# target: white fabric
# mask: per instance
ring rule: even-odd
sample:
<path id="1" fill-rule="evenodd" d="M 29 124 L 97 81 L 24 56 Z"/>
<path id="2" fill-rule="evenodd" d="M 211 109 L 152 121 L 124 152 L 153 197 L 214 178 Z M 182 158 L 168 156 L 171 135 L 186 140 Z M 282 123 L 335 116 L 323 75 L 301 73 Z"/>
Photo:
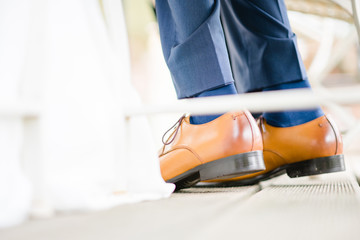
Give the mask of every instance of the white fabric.
<path id="1" fill-rule="evenodd" d="M 21 120 L 8 116 L 0 116 L 0 228 L 10 226 L 19 223 L 25 219 L 30 206 L 31 194 L 31 190 L 29 182 L 21 172 L 20 160 L 22 137 L 22 127 Z M 27 38 L 27 22 L 23 20 L 28 17 L 28 8 L 27 1 L 6 1 L 0 1 L 0 105 L 7 103 L 12 103 L 17 100 L 19 93 L 18 88 L 22 72 L 21 71 L 25 58 L 25 49 Z"/>
<path id="2" fill-rule="evenodd" d="M 31 98 L 39 101 L 43 110 L 40 125 L 40 135 L 42 143 L 42 155 L 44 164 L 45 194 L 50 204 L 57 210 L 94 210 L 108 208 L 121 203 L 168 197 L 174 189 L 174 185 L 164 183 L 161 177 L 157 158 L 146 117 L 137 117 L 130 120 L 129 128 L 126 128 L 121 110 L 123 106 L 140 104 L 140 100 L 130 83 L 130 72 L 126 30 L 123 19 L 121 0 L 106 0 L 102 1 L 92 0 L 44 0 L 40 1 L 22 0 L 12 1 L 0 0 L 1 4 L 6 6 L 8 10 L 17 13 L 19 4 L 24 2 L 30 17 L 19 12 L 13 18 L 21 22 L 29 22 L 29 30 L 23 28 L 18 31 L 28 36 L 27 48 L 19 51 L 28 54 L 24 65 L 12 65 L 19 73 L 24 69 L 23 82 L 20 87 L 24 98 Z M 7 161 L 17 162 L 15 172 L 19 172 L 19 157 Z M 6 22 L 1 21 L 0 36 L 7 26 Z M 12 52 L 1 54 L 0 59 L 11 56 Z M 7 206 L 0 202 L 0 215 Z M 8 179 L 0 173 L 0 183 Z M 20 211 L 25 217 L 28 209 L 24 208 Z M 30 197 L 23 199 L 28 207 Z M 19 87 L 13 79 L 10 85 Z M 13 196 L 6 194 L 6 198 L 11 201 Z M 13 153 L 18 155 L 19 149 L 14 149 Z M 0 194 L 5 192 L 0 184 Z M 9 142 L 16 145 L 20 140 Z M 8 151 L 1 147 L 0 152 Z M 14 43 L 15 47 L 21 43 Z M 26 192 L 19 190 L 19 194 Z M 132 134 L 126 135 L 129 130 Z M 22 135 L 18 133 L 19 140 Z M 15 215 L 10 212 L 8 216 Z"/>

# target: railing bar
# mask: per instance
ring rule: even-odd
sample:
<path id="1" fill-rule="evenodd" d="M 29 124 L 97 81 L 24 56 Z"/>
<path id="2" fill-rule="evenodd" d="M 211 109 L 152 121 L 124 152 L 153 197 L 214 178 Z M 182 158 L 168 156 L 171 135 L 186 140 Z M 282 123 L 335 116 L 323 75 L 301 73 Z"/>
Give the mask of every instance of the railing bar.
<path id="1" fill-rule="evenodd" d="M 341 104 L 353 104 L 360 103 L 360 95 L 359 90 L 353 91 L 346 91 L 342 90 L 330 92 L 324 92 L 314 93 L 307 89 L 298 89 L 294 90 L 289 90 L 242 94 L 240 95 L 222 96 L 202 98 L 197 98 L 182 100 L 175 103 L 147 105 L 134 107 L 134 106 L 124 108 L 124 115 L 129 116 L 146 115 L 166 113 L 182 113 L 186 112 L 194 114 L 214 114 L 245 109 L 256 112 L 269 111 L 294 110 L 307 109 L 330 102 Z"/>

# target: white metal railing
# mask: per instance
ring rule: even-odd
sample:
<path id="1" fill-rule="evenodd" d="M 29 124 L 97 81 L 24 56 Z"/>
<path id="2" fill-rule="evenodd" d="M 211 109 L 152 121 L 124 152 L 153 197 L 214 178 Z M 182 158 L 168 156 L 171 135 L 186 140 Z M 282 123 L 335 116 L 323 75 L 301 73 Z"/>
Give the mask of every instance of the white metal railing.
<path id="1" fill-rule="evenodd" d="M 35 118 L 39 116 L 40 114 L 40 110 L 39 105 L 35 104 L 23 103 L 1 103 L 0 106 L 0 117 L 12 117 Z"/>
<path id="2" fill-rule="evenodd" d="M 187 112 L 193 114 L 214 114 L 245 109 L 255 112 L 288 110 L 307 109 L 331 102 L 341 104 L 351 104 L 360 103 L 360 95 L 359 90 L 349 89 L 341 89 L 325 92 L 314 93 L 310 90 L 306 89 L 294 89 L 290 90 L 272 91 L 267 92 L 251 93 L 236 95 L 219 96 L 213 97 L 187 99 L 172 103 L 168 103 L 153 105 L 146 105 L 139 107 L 125 107 L 124 112 L 125 116 L 130 117 L 141 115 L 145 115 L 171 113 L 182 113 Z"/>
<path id="3" fill-rule="evenodd" d="M 32 183 L 32 193 L 33 191 L 31 214 L 35 216 L 47 217 L 52 210 L 45 202 L 44 175 L 43 169 L 44 165 L 41 150 L 41 132 L 40 128 L 41 114 L 41 108 L 39 104 L 22 102 L 15 102 L 11 103 L 0 103 L 0 118 L 6 119 L 11 118 L 22 120 L 23 130 L 23 141 L 21 155 L 21 161 L 26 175 Z"/>
<path id="4" fill-rule="evenodd" d="M 360 104 L 360 93 L 359 89 L 349 88 L 340 88 L 329 91 L 320 91 L 315 93 L 307 89 L 297 89 L 244 94 L 238 95 L 222 96 L 202 98 L 196 98 L 183 100 L 173 103 L 168 103 L 153 105 L 147 105 L 136 107 L 124 107 L 124 114 L 126 126 L 128 130 L 129 119 L 136 116 L 157 114 L 176 113 L 207 114 L 215 114 L 246 109 L 254 112 L 273 111 L 307 109 L 321 105 L 328 106 L 332 104 L 343 105 L 356 104 Z M 349 146 L 353 139 L 357 136 L 360 131 L 360 123 L 355 122 L 344 136 L 344 141 L 345 147 Z M 126 137 L 129 137 L 130 132 L 127 131 Z"/>

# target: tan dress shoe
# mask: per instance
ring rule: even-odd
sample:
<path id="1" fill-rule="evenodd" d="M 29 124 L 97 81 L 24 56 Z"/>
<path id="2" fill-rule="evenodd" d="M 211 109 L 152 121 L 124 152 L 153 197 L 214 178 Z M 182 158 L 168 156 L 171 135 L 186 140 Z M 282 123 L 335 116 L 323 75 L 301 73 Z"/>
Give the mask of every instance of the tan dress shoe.
<path id="1" fill-rule="evenodd" d="M 212 121 L 204 124 L 196 125 L 190 124 L 189 117 L 182 117 L 177 123 L 173 132 L 164 143 L 164 147 L 160 150 L 159 156 L 160 160 L 161 174 L 165 181 L 176 184 L 177 189 L 191 186 L 202 180 L 227 178 L 260 171 L 265 169 L 262 152 L 263 148 L 261 134 L 256 122 L 252 116 L 248 111 L 233 113 L 227 113 Z"/>
<path id="2" fill-rule="evenodd" d="M 343 143 L 340 133 L 335 124 L 328 116 L 322 116 L 312 121 L 296 126 L 283 128 L 270 126 L 266 123 L 265 119 L 260 118 L 259 122 L 259 126 L 262 134 L 264 147 L 264 161 L 266 166 L 266 170 L 252 174 L 250 174 L 236 178 L 226 179 L 217 182 L 225 182 L 222 185 L 232 186 L 237 185 L 246 185 L 255 184 L 261 181 L 277 176 L 286 172 L 289 177 L 293 178 L 297 177 L 314 175 L 341 171 L 345 170 L 343 151 Z"/>

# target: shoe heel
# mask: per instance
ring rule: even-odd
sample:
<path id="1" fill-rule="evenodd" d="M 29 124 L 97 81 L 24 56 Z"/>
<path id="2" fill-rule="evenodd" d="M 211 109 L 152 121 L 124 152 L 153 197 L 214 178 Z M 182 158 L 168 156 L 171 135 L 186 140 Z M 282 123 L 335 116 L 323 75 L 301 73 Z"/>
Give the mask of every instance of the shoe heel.
<path id="1" fill-rule="evenodd" d="M 217 179 L 222 179 L 240 176 L 243 175 L 260 171 L 265 170 L 265 167 L 263 159 L 263 155 L 262 151 L 254 151 L 227 157 L 206 164 L 203 168 L 199 170 L 200 180 L 201 181 Z"/>
<path id="2" fill-rule="evenodd" d="M 290 165 L 286 168 L 287 175 L 291 178 L 306 176 L 316 175 L 325 173 L 329 173 L 343 171 L 345 170 L 344 156 L 342 154 L 340 155 L 336 155 L 332 156 L 313 159 L 296 163 L 294 163 Z"/>

